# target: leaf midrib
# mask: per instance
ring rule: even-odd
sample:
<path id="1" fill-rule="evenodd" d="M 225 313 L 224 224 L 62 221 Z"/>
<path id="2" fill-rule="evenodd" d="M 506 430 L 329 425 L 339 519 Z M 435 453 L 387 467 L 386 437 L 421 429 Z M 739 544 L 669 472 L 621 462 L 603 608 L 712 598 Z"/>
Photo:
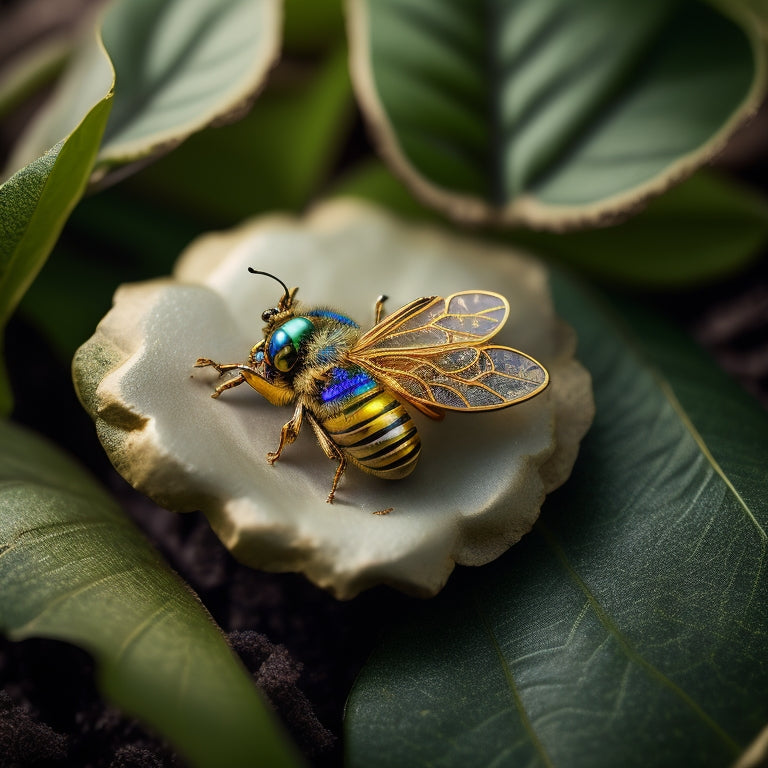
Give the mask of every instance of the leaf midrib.
<path id="1" fill-rule="evenodd" d="M 742 508 L 756 529 L 763 543 L 763 551 L 765 548 L 765 543 L 768 539 L 766 532 L 747 503 L 726 474 L 709 449 L 705 441 L 694 425 L 686 410 L 676 396 L 672 386 L 656 372 L 656 380 L 665 397 L 679 418 L 682 424 L 696 443 L 701 453 L 706 459 L 715 473 L 719 476 Z"/>
<path id="2" fill-rule="evenodd" d="M 744 511 L 760 536 L 762 544 L 761 567 L 768 544 L 768 535 L 741 494 L 717 461 L 683 405 L 676 395 L 672 385 L 649 354 L 645 350 L 625 320 L 615 309 L 611 302 L 592 290 L 589 297 L 611 322 L 622 343 L 635 358 L 639 366 L 648 372 L 670 406 L 678 417 L 682 426 L 695 442 L 701 453 L 712 469 L 721 479 L 728 490 Z"/>
<path id="3" fill-rule="evenodd" d="M 684 407 L 675 394 L 671 385 L 654 369 L 654 374 L 658 385 L 669 403 L 679 418 L 681 423 L 694 440 L 702 455 L 708 462 L 713 470 L 720 478 L 744 511 L 760 537 L 760 554 L 756 571 L 747 603 L 750 607 L 757 592 L 761 578 L 768 548 L 768 535 L 743 497 L 728 476 L 714 457 L 703 437 L 696 428 Z"/>
<path id="4" fill-rule="evenodd" d="M 505 127 L 501 94 L 507 73 L 501 50 L 500 34 L 504 26 L 498 22 L 502 15 L 495 0 L 485 0 L 483 12 L 487 39 L 486 78 L 489 84 L 488 101 L 490 131 L 487 156 L 489 185 L 489 200 L 494 206 L 502 207 L 508 204 L 510 199 L 534 189 L 589 131 L 591 126 L 602 121 L 613 107 L 619 85 L 628 78 L 634 78 L 644 62 L 651 57 L 658 43 L 659 31 L 667 25 L 683 0 L 677 0 L 666 7 L 636 46 L 634 50 L 615 71 L 610 83 L 605 84 L 593 111 L 571 127 L 570 134 L 560 145 L 549 151 L 549 156 L 540 160 L 536 168 L 529 170 L 525 179 L 512 178 L 508 180 L 504 162 L 505 146 L 514 141 L 514 134 L 520 130 L 523 124 L 516 125 L 511 136 Z M 536 118 L 538 107 L 550 100 L 548 96 L 539 100 L 539 105 L 525 116 L 525 124 Z M 553 86 L 555 94 L 568 85 L 564 79 Z M 592 66 L 594 60 L 585 60 L 584 66 Z M 555 26 L 549 25 L 548 31 L 542 33 L 546 36 Z M 523 58 L 529 54 L 529 50 L 523 49 Z"/>

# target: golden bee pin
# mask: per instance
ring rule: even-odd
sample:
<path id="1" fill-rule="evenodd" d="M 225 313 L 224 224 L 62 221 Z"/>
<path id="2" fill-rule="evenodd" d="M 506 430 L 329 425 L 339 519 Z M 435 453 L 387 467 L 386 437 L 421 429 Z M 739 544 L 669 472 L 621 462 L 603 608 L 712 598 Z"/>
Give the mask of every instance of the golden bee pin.
<path id="1" fill-rule="evenodd" d="M 293 301 L 298 288 L 291 290 L 275 276 L 249 268 L 250 272 L 274 278 L 285 290 L 276 307 L 262 312 L 264 338 L 252 348 L 247 362 L 221 364 L 207 358 L 198 358 L 196 367 L 212 366 L 221 375 L 231 371 L 238 373 L 217 386 L 211 397 L 246 382 L 272 404 L 282 406 L 296 403 L 292 419 L 283 426 L 277 450 L 266 455 L 270 464 L 276 462 L 287 445 L 294 442 L 305 419 L 309 422 L 324 453 L 338 464 L 327 501 L 331 503 L 348 461 L 372 475 L 393 480 L 405 477 L 413 471 L 422 448 L 417 430 L 401 399 L 432 419 L 442 419 L 446 411 L 473 412 L 504 408 L 526 400 L 542 392 L 549 382 L 548 372 L 540 363 L 520 351 L 490 343 L 509 315 L 509 304 L 501 294 L 484 291 L 463 291 L 444 298 L 434 296 L 418 298 L 381 320 L 385 295 L 376 300 L 374 326 L 365 333 L 352 319 L 332 309 L 302 307 Z"/>

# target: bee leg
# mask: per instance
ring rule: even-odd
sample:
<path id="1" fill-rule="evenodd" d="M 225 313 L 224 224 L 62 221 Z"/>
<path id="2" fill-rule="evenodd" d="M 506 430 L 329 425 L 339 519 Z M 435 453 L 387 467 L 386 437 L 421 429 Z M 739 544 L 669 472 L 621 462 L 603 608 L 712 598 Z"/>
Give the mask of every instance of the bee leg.
<path id="1" fill-rule="evenodd" d="M 230 370 L 242 369 L 242 365 L 238 364 L 221 364 L 207 358 L 198 358 L 194 367 L 212 367 L 218 372 L 220 377 Z M 213 398 L 218 398 L 223 391 L 239 385 L 247 381 L 241 372 L 239 375 L 217 386 L 211 396 Z"/>
<path id="2" fill-rule="evenodd" d="M 375 303 L 374 310 L 374 325 L 378 324 L 380 321 L 384 306 L 385 301 L 389 298 L 387 296 L 382 294 L 377 299 Z"/>
<path id="3" fill-rule="evenodd" d="M 211 396 L 212 398 L 216 399 L 226 390 L 239 385 L 245 382 L 245 377 L 241 372 L 239 375 L 228 380 L 217 386 Z"/>
<path id="4" fill-rule="evenodd" d="M 337 486 L 345 470 L 347 462 L 346 458 L 341 450 L 331 439 L 323 428 L 312 415 L 308 411 L 307 418 L 314 431 L 322 450 L 328 458 L 339 462 L 333 481 L 331 490 L 327 498 L 327 503 L 333 503 Z"/>
<path id="5" fill-rule="evenodd" d="M 267 460 L 270 464 L 274 464 L 279 458 L 285 446 L 294 442 L 298 436 L 301 427 L 304 411 L 304 404 L 298 403 L 294 412 L 293 418 L 282 427 L 279 446 L 275 452 L 269 452 L 267 455 Z"/>
<path id="6" fill-rule="evenodd" d="M 212 367 L 221 375 L 230 370 L 236 369 L 242 366 L 238 364 L 221 364 L 207 358 L 198 358 L 193 367 Z"/>

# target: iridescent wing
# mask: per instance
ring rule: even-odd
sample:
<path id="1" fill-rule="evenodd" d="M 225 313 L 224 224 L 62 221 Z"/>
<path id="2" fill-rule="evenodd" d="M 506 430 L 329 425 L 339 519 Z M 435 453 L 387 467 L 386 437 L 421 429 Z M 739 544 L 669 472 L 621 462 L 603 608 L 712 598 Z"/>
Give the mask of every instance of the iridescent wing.
<path id="1" fill-rule="evenodd" d="M 417 300 L 397 311 L 362 336 L 350 355 L 352 360 L 367 369 L 388 387 L 428 415 L 438 417 L 445 410 L 472 411 L 503 408 L 535 396 L 547 386 L 549 379 L 546 369 L 530 356 L 510 348 L 487 343 L 505 322 L 510 308 L 505 298 L 490 292 L 469 291 L 451 295 L 447 298 L 431 297 Z"/>

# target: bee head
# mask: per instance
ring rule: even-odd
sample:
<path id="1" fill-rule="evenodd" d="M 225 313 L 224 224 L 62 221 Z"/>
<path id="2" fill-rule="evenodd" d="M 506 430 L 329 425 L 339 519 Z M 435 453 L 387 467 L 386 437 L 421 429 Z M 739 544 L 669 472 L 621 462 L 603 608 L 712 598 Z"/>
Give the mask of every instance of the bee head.
<path id="1" fill-rule="evenodd" d="M 300 345 L 314 327 L 311 321 L 303 317 L 296 317 L 293 309 L 294 297 L 298 288 L 290 290 L 281 280 L 273 275 L 249 267 L 249 272 L 268 276 L 280 283 L 284 290 L 277 307 L 269 308 L 262 312 L 261 317 L 265 324 L 264 333 L 266 338 L 252 352 L 254 361 L 259 363 L 264 362 L 272 369 L 281 374 L 289 373 L 298 362 Z"/>
<path id="2" fill-rule="evenodd" d="M 265 363 L 280 374 L 289 374 L 300 361 L 302 346 L 314 331 L 314 326 L 309 318 L 292 316 L 266 334 L 263 349 L 263 358 Z"/>

